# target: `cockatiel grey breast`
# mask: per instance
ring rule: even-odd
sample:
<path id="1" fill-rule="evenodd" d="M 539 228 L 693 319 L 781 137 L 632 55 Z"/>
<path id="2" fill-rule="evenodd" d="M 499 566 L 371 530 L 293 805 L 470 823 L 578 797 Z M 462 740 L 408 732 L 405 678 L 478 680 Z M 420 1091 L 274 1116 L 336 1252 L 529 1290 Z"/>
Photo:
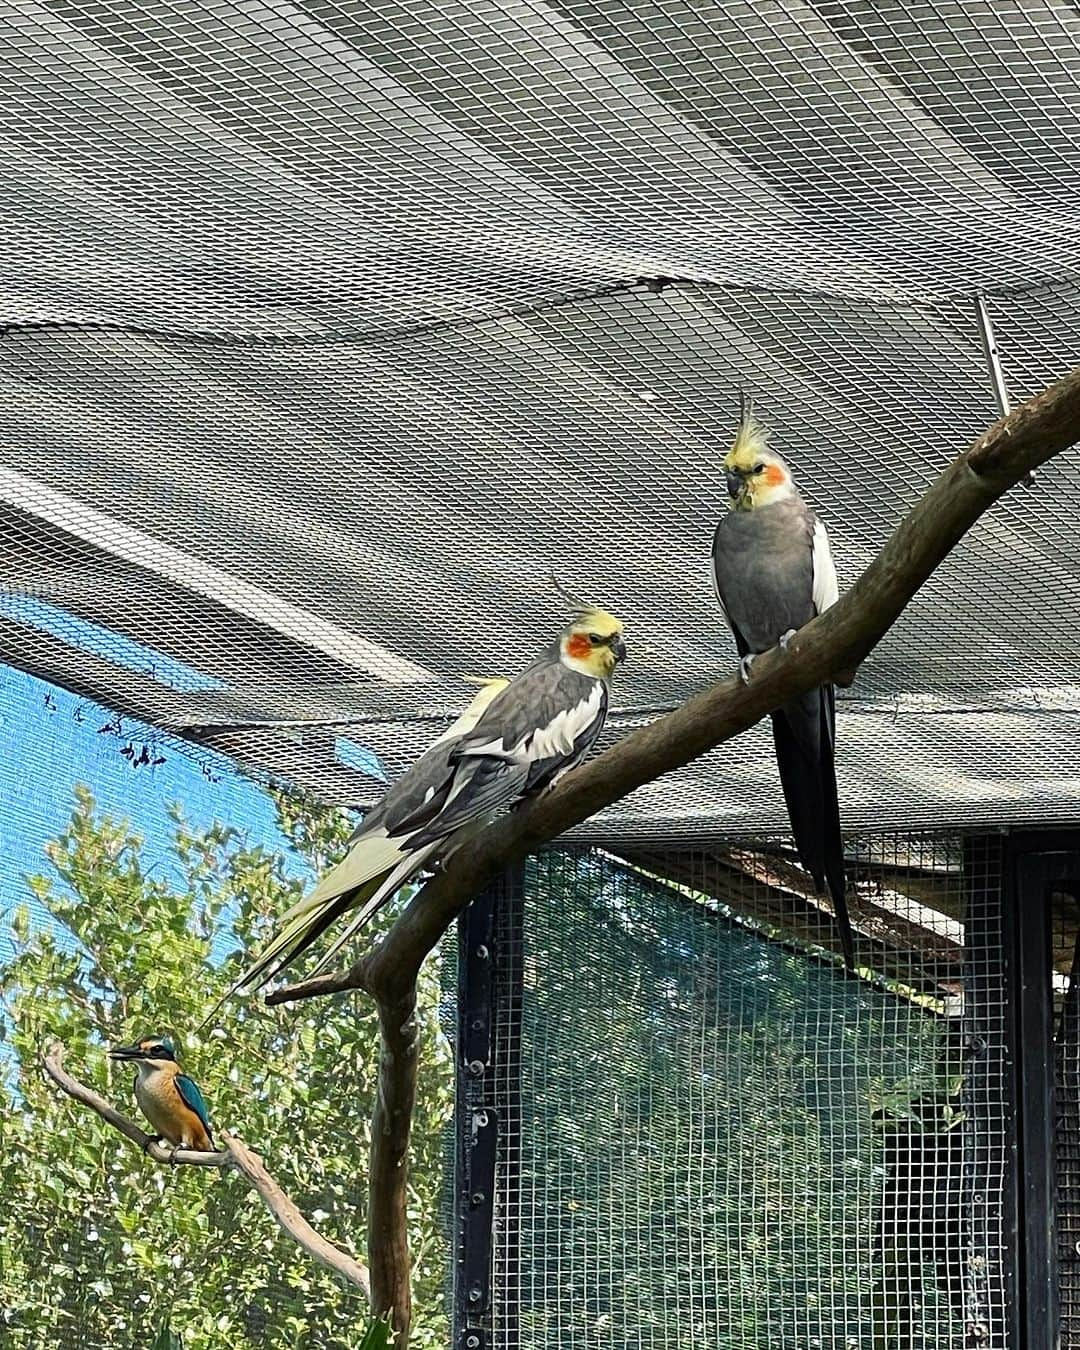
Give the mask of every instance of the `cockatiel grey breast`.
<path id="1" fill-rule="evenodd" d="M 749 678 L 753 656 L 786 642 L 792 634 L 834 603 L 838 596 L 835 568 L 825 528 L 797 491 L 785 462 L 769 449 L 767 433 L 746 403 L 734 445 L 723 462 L 732 509 L 720 520 L 713 542 L 713 573 L 717 596 L 735 638 L 743 679 Z M 846 899 L 846 878 L 834 764 L 835 698 L 832 684 L 808 691 L 771 715 L 779 772 L 799 859 L 820 890 L 829 889 L 847 965 L 854 968 L 854 940 Z"/>

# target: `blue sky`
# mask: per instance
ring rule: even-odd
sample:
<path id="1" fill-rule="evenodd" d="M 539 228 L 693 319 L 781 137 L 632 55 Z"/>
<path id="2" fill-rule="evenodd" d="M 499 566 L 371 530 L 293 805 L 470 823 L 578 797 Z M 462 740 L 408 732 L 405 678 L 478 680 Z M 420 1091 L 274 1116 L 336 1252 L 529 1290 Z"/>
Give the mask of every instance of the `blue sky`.
<path id="1" fill-rule="evenodd" d="M 117 722 L 115 713 L 13 668 L 0 665 L 0 922 L 0 963 L 12 953 L 9 916 L 17 904 L 29 903 L 35 924 L 52 922 L 25 885 L 26 874 L 52 873 L 43 849 L 59 834 L 72 812 L 76 783 L 88 785 L 104 813 L 127 820 L 144 842 L 144 868 L 180 876 L 170 849 L 172 827 L 167 808 L 178 803 L 189 826 L 197 831 L 219 820 L 243 832 L 252 843 L 283 850 L 288 846 L 277 826 L 273 803 L 257 784 L 241 775 L 227 758 L 213 760 L 212 780 L 204 771 L 205 754 L 198 762 L 177 742 L 135 719 L 122 718 L 122 735 L 100 730 Z M 75 645 L 185 691 L 214 687 L 219 683 L 198 671 L 31 597 L 0 593 L 0 612 L 56 635 Z M 341 741 L 338 754 L 343 761 L 380 773 L 377 761 L 356 743 Z M 135 768 L 120 752 L 130 743 L 164 762 Z M 307 875 L 305 865 L 296 857 L 296 875 Z"/>
<path id="2" fill-rule="evenodd" d="M 266 794 L 224 762 L 213 770 L 214 783 L 204 775 L 201 765 L 178 750 L 174 740 L 164 744 L 160 734 L 132 719 L 123 719 L 123 736 L 100 732 L 100 728 L 115 721 L 112 712 L 8 667 L 0 667 L 0 730 L 4 751 L 0 766 L 0 921 L 0 962 L 11 954 L 7 917 L 18 903 L 29 902 L 35 922 L 50 922 L 26 886 L 25 876 L 37 872 L 52 874 L 43 849 L 60 833 L 72 812 L 76 783 L 88 785 L 101 809 L 113 817 L 126 819 L 144 841 L 143 868 L 179 878 L 179 869 L 170 852 L 171 824 L 168 806 L 178 802 L 187 821 L 195 830 L 219 820 L 240 829 L 253 841 L 278 850 L 287 844 L 277 827 L 273 804 Z M 120 752 L 128 742 L 148 745 L 152 755 L 164 757 L 164 764 L 134 768 Z M 297 858 L 297 874 L 305 870 Z"/>

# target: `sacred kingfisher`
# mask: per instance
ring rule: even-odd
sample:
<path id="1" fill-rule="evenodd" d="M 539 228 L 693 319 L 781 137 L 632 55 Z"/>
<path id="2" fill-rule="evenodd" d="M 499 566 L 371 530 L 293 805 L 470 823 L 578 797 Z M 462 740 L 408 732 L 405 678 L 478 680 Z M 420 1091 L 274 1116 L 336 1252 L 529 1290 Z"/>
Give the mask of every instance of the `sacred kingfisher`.
<path id="1" fill-rule="evenodd" d="M 174 1043 L 167 1037 L 143 1037 L 131 1046 L 114 1048 L 108 1052 L 111 1059 L 134 1061 L 137 1065 L 134 1092 L 139 1107 L 157 1133 L 155 1140 L 165 1139 L 177 1149 L 186 1148 L 208 1152 L 215 1151 L 206 1103 L 196 1083 L 182 1071 L 176 1057 Z"/>

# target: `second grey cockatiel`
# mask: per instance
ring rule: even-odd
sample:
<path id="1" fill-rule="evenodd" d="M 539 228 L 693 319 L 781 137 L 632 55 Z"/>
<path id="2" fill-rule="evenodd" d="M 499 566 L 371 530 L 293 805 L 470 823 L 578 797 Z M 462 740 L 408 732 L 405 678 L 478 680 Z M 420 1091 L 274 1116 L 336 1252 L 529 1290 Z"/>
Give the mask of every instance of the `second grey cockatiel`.
<path id="1" fill-rule="evenodd" d="M 732 508 L 722 519 L 714 536 L 713 567 L 717 596 L 736 640 L 742 677 L 747 680 L 754 656 L 778 645 L 785 646 L 794 632 L 836 602 L 838 594 L 835 568 L 825 528 L 796 490 L 786 463 L 769 449 L 767 432 L 754 416 L 751 404 L 746 400 L 736 439 L 724 462 Z M 813 689 L 771 714 L 779 772 L 798 856 L 820 890 L 829 889 L 847 966 L 854 969 L 854 939 L 846 899 L 846 879 L 834 762 L 835 698 L 832 684 Z"/>
<path id="2" fill-rule="evenodd" d="M 310 947 L 338 919 L 354 909 L 357 914 L 322 963 L 419 872 L 458 848 L 502 809 L 549 786 L 583 758 L 603 727 L 608 703 L 608 680 L 625 654 L 621 622 L 601 609 L 584 606 L 559 638 L 518 677 L 501 688 L 483 692 L 459 722 L 429 748 L 368 813 L 350 841 L 347 856 L 321 880 L 305 898 L 283 915 L 276 934 L 233 988 L 265 983 Z"/>

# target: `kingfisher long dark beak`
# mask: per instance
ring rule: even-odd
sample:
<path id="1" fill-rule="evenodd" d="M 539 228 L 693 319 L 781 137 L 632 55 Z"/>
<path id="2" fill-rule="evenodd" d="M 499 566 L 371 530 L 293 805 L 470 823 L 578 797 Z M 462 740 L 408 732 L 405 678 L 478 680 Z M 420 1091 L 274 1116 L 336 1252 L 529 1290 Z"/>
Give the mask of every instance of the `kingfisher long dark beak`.
<path id="1" fill-rule="evenodd" d="M 106 1052 L 109 1058 L 121 1060 L 128 1060 L 140 1058 L 142 1054 L 141 1049 L 139 1045 L 124 1047 L 115 1047 Z"/>

